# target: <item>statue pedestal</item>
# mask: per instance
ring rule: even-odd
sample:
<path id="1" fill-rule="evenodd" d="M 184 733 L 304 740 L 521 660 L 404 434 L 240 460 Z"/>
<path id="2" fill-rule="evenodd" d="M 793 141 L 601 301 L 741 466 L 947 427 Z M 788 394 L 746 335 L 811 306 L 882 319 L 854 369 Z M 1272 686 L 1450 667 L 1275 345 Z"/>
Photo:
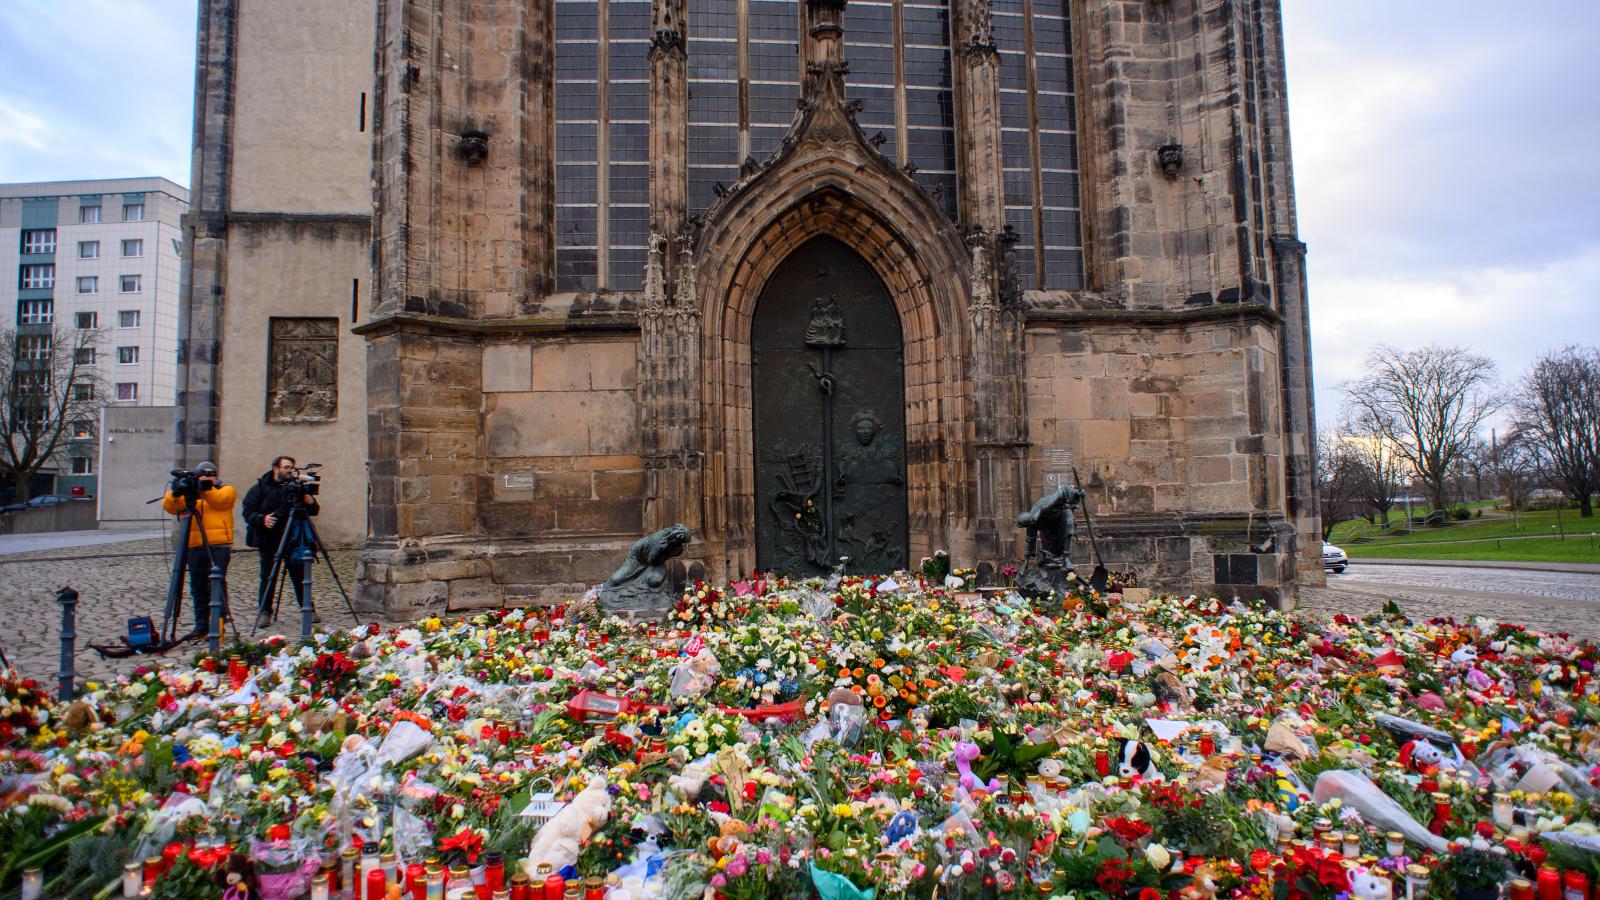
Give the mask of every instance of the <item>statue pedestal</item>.
<path id="1" fill-rule="evenodd" d="M 1063 597 L 1069 593 L 1072 582 L 1068 577 L 1071 569 L 1049 568 L 1031 568 L 1017 575 L 1017 590 L 1025 596 L 1034 599 L 1042 598 L 1052 593 Z"/>

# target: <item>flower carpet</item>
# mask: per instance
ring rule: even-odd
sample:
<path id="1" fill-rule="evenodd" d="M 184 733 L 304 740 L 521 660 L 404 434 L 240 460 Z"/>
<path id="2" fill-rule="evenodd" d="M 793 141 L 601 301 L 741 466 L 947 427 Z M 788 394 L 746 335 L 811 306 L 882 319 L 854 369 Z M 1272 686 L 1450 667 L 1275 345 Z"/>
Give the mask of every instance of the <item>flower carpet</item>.
<path id="1" fill-rule="evenodd" d="M 0 727 L 0 892 L 67 897 L 373 896 L 493 898 L 799 897 L 844 898 L 1037 896 L 1153 900 L 1446 897 L 1559 890 L 1589 892 L 1600 867 L 1600 701 L 1596 646 L 1489 621 L 1420 621 L 1398 611 L 1319 624 L 1219 599 L 1079 594 L 1038 600 L 900 572 L 889 578 L 796 581 L 779 578 L 689 587 L 668 622 L 649 627 L 606 617 L 591 603 L 318 635 L 313 644 L 238 644 L 224 657 L 144 669 L 58 705 L 33 683 L 6 678 Z"/>

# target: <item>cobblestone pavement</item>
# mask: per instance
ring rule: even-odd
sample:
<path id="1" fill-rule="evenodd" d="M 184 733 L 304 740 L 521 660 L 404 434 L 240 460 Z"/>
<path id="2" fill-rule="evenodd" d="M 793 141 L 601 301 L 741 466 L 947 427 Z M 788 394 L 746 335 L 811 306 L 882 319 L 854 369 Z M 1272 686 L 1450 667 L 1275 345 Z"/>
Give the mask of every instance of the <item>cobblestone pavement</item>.
<path id="1" fill-rule="evenodd" d="M 81 594 L 76 613 L 76 664 L 79 681 L 102 678 L 159 660 L 184 663 L 205 646 L 203 640 L 184 645 L 159 657 L 133 657 L 121 660 L 101 659 L 88 643 L 116 643 L 132 616 L 150 615 L 159 627 L 172 561 L 159 539 L 102 546 L 46 550 L 0 557 L 0 624 L 0 648 L 22 674 L 54 685 L 59 667 L 61 607 L 54 600 L 60 586 L 71 586 Z M 250 637 L 259 571 L 257 553 L 250 548 L 236 547 L 226 582 L 232 609 L 246 637 Z M 313 571 L 313 596 L 326 630 L 354 627 L 355 623 L 323 562 Z M 287 589 L 277 622 L 256 632 L 257 639 L 270 634 L 299 635 L 299 614 L 291 591 Z M 353 588 L 357 549 L 331 551 L 336 571 L 348 590 Z M 194 622 L 186 586 L 179 632 L 187 632 Z"/>
<path id="2" fill-rule="evenodd" d="M 1600 575 L 1484 569 L 1395 566 L 1373 566 L 1358 573 L 1354 565 L 1344 576 L 1328 573 L 1328 588 L 1303 590 L 1300 605 L 1310 615 L 1323 616 L 1335 613 L 1362 615 L 1378 611 L 1386 600 L 1394 600 L 1412 619 L 1451 617 L 1461 621 L 1476 614 L 1545 631 L 1565 632 L 1600 642 Z"/>
<path id="3" fill-rule="evenodd" d="M 1468 590 L 1491 590 L 1558 599 L 1584 600 L 1600 603 L 1600 574 L 1509 569 L 1391 565 L 1363 566 L 1356 562 L 1342 575 L 1329 574 L 1329 583 L 1354 581 L 1372 584 L 1407 585 Z"/>

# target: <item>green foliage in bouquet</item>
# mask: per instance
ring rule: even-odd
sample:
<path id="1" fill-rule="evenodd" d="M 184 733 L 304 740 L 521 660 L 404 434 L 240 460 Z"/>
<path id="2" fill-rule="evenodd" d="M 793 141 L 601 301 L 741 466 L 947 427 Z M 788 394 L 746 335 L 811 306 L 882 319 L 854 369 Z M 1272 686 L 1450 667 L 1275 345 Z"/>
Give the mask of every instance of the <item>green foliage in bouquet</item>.
<path id="1" fill-rule="evenodd" d="M 1434 876 L 1442 888 L 1452 889 L 1456 892 L 1498 890 L 1501 883 L 1509 877 L 1510 867 L 1507 855 L 1469 846 L 1445 855 L 1441 860 Z"/>
<path id="2" fill-rule="evenodd" d="M 981 755 L 973 765 L 974 774 L 984 781 L 1003 776 L 1019 781 L 1037 773 L 1038 762 L 1052 756 L 1059 746 L 1056 741 L 1048 739 L 1039 743 L 1031 743 L 1023 735 L 996 729 L 988 741 L 979 741 Z"/>

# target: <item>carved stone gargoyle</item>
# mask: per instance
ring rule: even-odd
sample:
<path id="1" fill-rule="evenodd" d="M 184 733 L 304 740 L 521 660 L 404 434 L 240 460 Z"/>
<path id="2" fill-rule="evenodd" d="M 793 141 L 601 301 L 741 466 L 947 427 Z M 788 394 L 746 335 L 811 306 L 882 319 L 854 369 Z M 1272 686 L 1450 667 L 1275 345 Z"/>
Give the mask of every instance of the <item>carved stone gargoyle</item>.
<path id="1" fill-rule="evenodd" d="M 691 530 L 680 523 L 639 539 L 630 549 L 624 562 L 600 588 L 599 601 L 606 612 L 633 618 L 663 618 L 671 612 L 678 598 L 666 565 L 669 560 L 680 555 L 692 538 Z"/>

